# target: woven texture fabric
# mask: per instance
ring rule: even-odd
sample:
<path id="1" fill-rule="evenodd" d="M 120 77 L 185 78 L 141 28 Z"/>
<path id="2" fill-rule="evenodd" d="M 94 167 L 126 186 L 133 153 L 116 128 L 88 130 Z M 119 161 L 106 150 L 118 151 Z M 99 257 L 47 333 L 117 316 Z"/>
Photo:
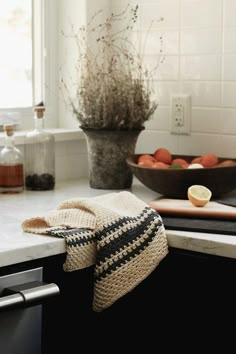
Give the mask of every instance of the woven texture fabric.
<path id="1" fill-rule="evenodd" d="M 128 191 L 108 193 L 98 197 L 71 199 L 61 203 L 57 208 L 43 216 L 25 220 L 21 225 L 25 232 L 50 235 L 65 239 L 67 253 L 65 262 L 63 266 L 65 271 L 72 271 L 95 265 L 94 282 L 93 310 L 98 312 L 107 308 L 135 287 L 151 273 L 168 253 L 168 247 L 165 229 L 160 215 L 146 204 Z"/>

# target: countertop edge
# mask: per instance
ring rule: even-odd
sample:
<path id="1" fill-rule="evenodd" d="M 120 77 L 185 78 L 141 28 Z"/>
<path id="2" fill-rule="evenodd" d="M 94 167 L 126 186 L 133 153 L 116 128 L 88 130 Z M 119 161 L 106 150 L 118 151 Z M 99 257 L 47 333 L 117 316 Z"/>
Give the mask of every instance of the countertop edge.
<path id="1" fill-rule="evenodd" d="M 66 252 L 66 248 L 65 241 L 56 237 L 26 233 L 22 232 L 21 222 L 28 217 L 35 216 L 41 211 L 54 209 L 60 201 L 76 196 L 90 197 L 100 195 L 110 191 L 94 190 L 90 190 L 88 180 L 81 180 L 79 181 L 72 181 L 60 182 L 55 190 L 46 193 L 34 192 L 26 192 L 20 195 L 10 196 L 1 196 L 0 211 L 3 221 L 0 232 L 0 267 L 3 267 L 24 262 L 61 254 Z M 170 230 L 166 230 L 169 248 L 171 247 L 225 257 L 232 258 L 236 258 L 236 236 L 232 235 L 213 234 L 208 233 Z M 131 190 L 137 197 L 147 202 L 157 197 L 156 193 L 151 191 L 135 180 Z"/>
<path id="2" fill-rule="evenodd" d="M 232 236 L 199 233 L 182 231 L 166 230 L 169 247 L 192 251 L 230 258 L 236 258 L 236 244 L 234 241 L 232 248 Z M 2 267 L 24 262 L 66 253 L 66 249 L 64 240 L 49 236 L 29 234 L 26 236 L 28 242 L 33 244 L 18 248 L 5 250 L 0 247 L 0 267 Z M 226 239 L 222 240 L 222 236 Z"/>

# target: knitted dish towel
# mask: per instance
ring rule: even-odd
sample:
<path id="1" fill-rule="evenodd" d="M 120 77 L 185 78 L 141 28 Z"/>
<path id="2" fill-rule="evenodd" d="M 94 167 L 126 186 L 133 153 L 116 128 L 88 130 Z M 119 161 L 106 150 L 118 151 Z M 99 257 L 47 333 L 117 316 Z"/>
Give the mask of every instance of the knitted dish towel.
<path id="1" fill-rule="evenodd" d="M 93 304 L 93 310 L 98 312 L 107 308 L 135 287 L 150 274 L 168 253 L 168 248 L 165 230 L 162 220 L 159 214 L 145 203 L 128 191 L 122 191 L 91 198 L 70 199 L 61 203 L 55 210 L 48 212 L 45 216 L 28 219 L 22 223 L 22 227 L 25 232 L 50 235 L 65 238 L 67 255 L 63 266 L 65 271 L 73 271 L 95 264 Z"/>

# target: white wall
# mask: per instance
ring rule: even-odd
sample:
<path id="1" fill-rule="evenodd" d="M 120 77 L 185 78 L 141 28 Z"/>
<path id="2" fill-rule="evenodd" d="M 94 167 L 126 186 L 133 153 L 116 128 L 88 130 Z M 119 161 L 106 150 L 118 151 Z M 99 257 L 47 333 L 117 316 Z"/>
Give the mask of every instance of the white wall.
<path id="1" fill-rule="evenodd" d="M 80 140 L 76 141 L 68 141 L 56 142 L 55 153 L 55 161 L 56 181 L 60 181 L 81 178 L 88 176 L 88 171 L 87 150 L 86 145 L 84 140 Z"/>
<path id="2" fill-rule="evenodd" d="M 74 69 L 76 66 L 76 49 L 72 40 L 68 37 L 71 33 L 73 25 L 73 31 L 77 31 L 79 27 L 86 23 L 86 0 L 77 1 L 79 0 L 58 0 L 58 31 L 57 35 L 58 47 L 58 75 L 59 87 L 61 78 L 65 79 L 67 81 L 74 82 L 76 79 L 76 70 Z M 59 127 L 64 128 L 69 128 L 78 127 L 78 123 L 69 110 L 66 108 L 63 94 L 61 88 L 58 91 L 58 101 Z"/>
<path id="3" fill-rule="evenodd" d="M 148 123 L 145 130 L 138 139 L 137 152 L 152 152 L 158 147 L 167 147 L 173 153 L 198 155 L 208 151 L 224 157 L 236 157 L 236 15 L 236 0 L 139 0 L 131 3 L 140 5 L 140 21 L 141 30 L 145 32 L 151 20 L 155 17 L 163 16 L 165 20 L 152 28 L 147 45 L 146 59 L 149 63 L 156 59 L 160 36 L 163 36 L 165 60 L 160 67 L 155 80 L 155 92 L 159 102 L 159 106 L 153 117 Z M 192 109 L 191 134 L 186 136 L 182 135 L 174 135 L 170 133 L 169 105 L 171 93 L 186 93 L 192 95 Z M 64 9 L 60 13 L 60 26 L 65 24 L 70 14 L 77 23 L 81 15 L 80 6 L 83 1 L 69 0 L 59 0 Z M 120 7 L 124 8 L 128 1 L 124 0 L 114 0 L 108 1 L 90 0 L 86 2 L 91 14 L 91 9 L 100 8 L 107 5 L 115 9 Z M 61 57 L 64 50 L 61 46 Z M 71 125 L 71 115 L 68 120 Z"/>
<path id="4" fill-rule="evenodd" d="M 150 57 L 160 34 L 163 36 L 164 48 L 166 59 L 159 71 L 156 83 L 156 92 L 159 98 L 160 105 L 153 120 L 146 126 L 154 130 L 148 140 L 139 144 L 139 149 L 151 151 L 157 146 L 166 146 L 172 151 L 177 153 L 200 154 L 206 152 L 213 152 L 220 156 L 236 157 L 236 68 L 235 64 L 236 54 L 236 0 L 162 0 L 154 1 L 143 0 L 139 1 L 141 8 L 141 20 L 144 30 L 155 13 L 165 18 L 158 28 L 152 31 L 148 49 Z M 192 95 L 192 109 L 191 136 L 180 136 L 170 134 L 169 105 L 170 94 L 183 92 Z M 113 0 L 114 5 L 120 2 Z M 156 135 L 155 130 L 159 131 Z"/>
<path id="5" fill-rule="evenodd" d="M 75 86 L 77 73 L 76 69 L 77 51 L 76 45 L 74 40 L 70 38 L 72 31 L 76 33 L 82 25 L 86 25 L 87 21 L 94 15 L 94 13 L 102 8 L 106 8 L 108 12 L 110 8 L 108 0 L 58 0 L 58 57 L 58 64 L 59 86 L 61 77 L 71 86 L 71 89 L 74 93 L 73 87 Z M 69 128 L 78 127 L 78 122 L 76 119 L 66 107 L 64 99 L 62 94 L 62 90 L 59 89 L 59 98 L 58 102 L 59 110 L 59 127 L 64 128 Z"/>
<path id="6" fill-rule="evenodd" d="M 73 41 L 72 41 L 67 37 L 70 33 L 72 24 L 75 31 L 87 22 L 96 11 L 105 7 L 107 11 L 110 11 L 110 0 L 58 0 L 58 71 L 59 79 L 62 75 L 64 79 L 68 79 L 72 82 L 76 81 L 76 70 L 74 70 L 76 63 L 76 48 Z M 58 181 L 88 176 L 88 172 L 87 149 L 85 140 L 81 140 L 77 141 L 72 141 L 56 142 L 56 180 Z M 78 128 L 78 122 L 69 110 L 66 109 L 65 103 L 60 88 L 58 91 L 58 97 L 59 127 L 64 128 Z M 63 30 L 65 35 L 61 35 Z"/>

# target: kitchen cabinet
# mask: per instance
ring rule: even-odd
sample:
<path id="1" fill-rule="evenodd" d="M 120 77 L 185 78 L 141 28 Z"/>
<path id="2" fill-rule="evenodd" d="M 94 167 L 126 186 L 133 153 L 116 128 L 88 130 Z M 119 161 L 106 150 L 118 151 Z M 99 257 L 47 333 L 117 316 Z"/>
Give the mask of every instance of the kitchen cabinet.
<path id="1" fill-rule="evenodd" d="M 124 296 L 109 308 L 101 313 L 95 313 L 92 309 L 93 285 L 93 267 L 89 267 L 82 270 L 71 272 L 64 272 L 63 265 L 65 258 L 65 254 L 58 255 L 6 267 L 0 268 L 0 275 L 7 274 L 37 267 L 43 267 L 43 281 L 56 283 L 60 289 L 60 295 L 51 298 L 43 303 L 42 350 L 44 354 L 70 352 L 82 352 L 85 347 L 86 352 L 93 349 L 95 342 L 98 350 L 109 351 L 110 343 L 114 343 L 116 349 L 131 347 L 134 351 L 145 345 L 148 354 L 150 348 L 157 344 L 159 338 L 163 338 L 167 335 L 196 336 L 196 331 L 200 331 L 201 335 L 197 342 L 213 328 L 221 332 L 227 328 L 229 322 L 234 320 L 236 312 L 234 304 L 236 298 L 234 282 L 236 267 L 236 260 L 228 258 L 177 249 L 170 247 L 169 253 L 152 273 L 132 291 Z"/>
<path id="2" fill-rule="evenodd" d="M 109 308 L 101 313 L 92 312 L 93 280 L 93 267 L 69 273 L 62 271 L 63 256 L 50 257 L 45 268 L 45 280 L 57 282 L 61 290 L 61 296 L 53 299 L 44 306 L 44 343 L 45 353 L 59 352 L 63 346 L 67 348 L 68 352 L 80 347 L 86 347 L 88 351 L 93 348 L 95 342 L 99 350 L 108 350 L 111 342 L 115 345 L 117 350 L 128 346 L 135 350 L 142 346 L 153 348 L 157 343 L 157 337 L 167 335 L 192 336 L 196 338 L 200 332 L 199 344 L 205 336 L 205 341 L 209 339 L 207 334 L 211 329 L 221 333 L 222 337 L 230 322 L 234 321 L 236 313 L 234 304 L 236 299 L 234 280 L 236 269 L 236 260 L 232 259 L 178 249 L 170 248 L 169 254 L 149 276 L 133 290 L 124 296 Z M 91 335 L 91 341 L 87 339 Z"/>

